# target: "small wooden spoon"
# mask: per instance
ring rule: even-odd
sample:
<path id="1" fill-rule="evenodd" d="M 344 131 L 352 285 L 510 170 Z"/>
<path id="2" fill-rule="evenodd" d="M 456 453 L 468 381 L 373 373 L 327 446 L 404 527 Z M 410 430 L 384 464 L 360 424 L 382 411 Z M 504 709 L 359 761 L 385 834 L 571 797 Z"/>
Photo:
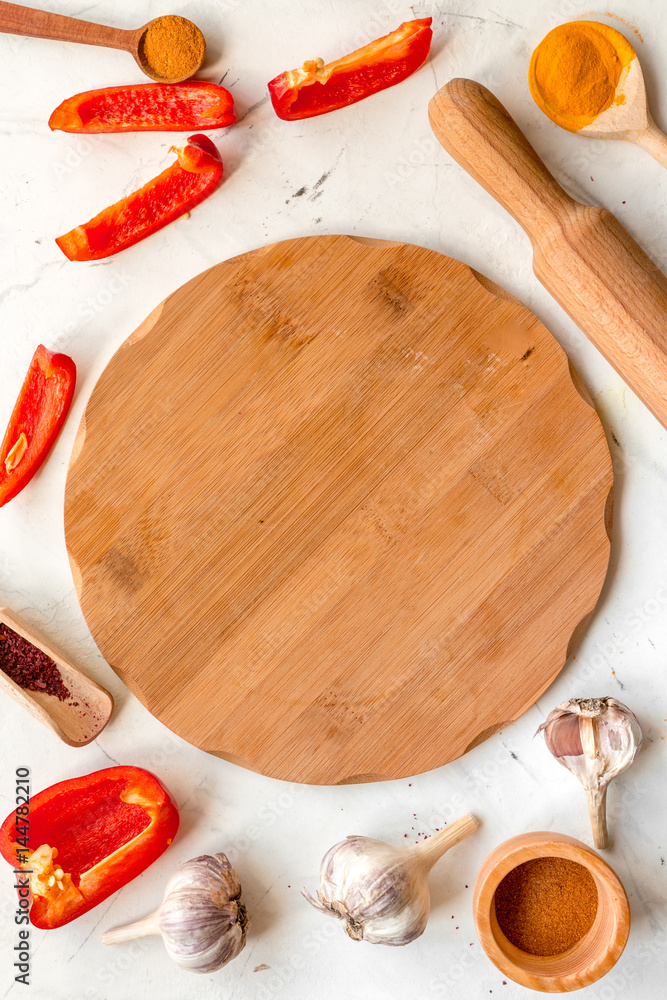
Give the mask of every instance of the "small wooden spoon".
<path id="1" fill-rule="evenodd" d="M 621 139 L 638 144 L 648 152 L 662 165 L 667 167 L 667 137 L 654 123 L 649 110 L 642 70 L 634 48 L 620 32 L 608 25 L 595 22 L 578 22 L 598 34 L 603 34 L 606 42 L 613 45 L 623 68 L 610 105 L 591 122 L 581 127 L 574 118 L 569 116 L 565 107 L 557 109 L 548 102 L 536 79 L 535 66 L 540 46 L 534 51 L 529 71 L 529 86 L 534 99 L 542 111 L 560 127 L 583 136 L 602 139 Z"/>
<path id="2" fill-rule="evenodd" d="M 191 22 L 178 16 L 177 21 L 183 27 L 183 22 L 197 33 L 198 44 L 193 49 L 192 61 L 185 73 L 178 76 L 162 76 L 147 61 L 143 52 L 143 41 L 148 30 L 174 19 L 174 14 L 154 19 L 137 29 L 119 29 L 7 2 L 0 2 L 0 32 L 94 45 L 122 50 L 130 52 L 144 74 L 156 81 L 166 83 L 176 83 L 190 78 L 201 68 L 205 55 L 205 41 L 200 29 Z"/>
<path id="3" fill-rule="evenodd" d="M 68 745 L 76 747 L 88 744 L 100 734 L 109 720 L 113 709 L 113 699 L 111 695 L 82 671 L 70 660 L 17 615 L 5 608 L 0 608 L 0 622 L 44 652 L 55 662 L 65 686 L 72 696 L 67 701 L 60 701 L 56 696 L 40 691 L 32 691 L 22 688 L 0 669 L 0 689 L 4 690 Z"/>

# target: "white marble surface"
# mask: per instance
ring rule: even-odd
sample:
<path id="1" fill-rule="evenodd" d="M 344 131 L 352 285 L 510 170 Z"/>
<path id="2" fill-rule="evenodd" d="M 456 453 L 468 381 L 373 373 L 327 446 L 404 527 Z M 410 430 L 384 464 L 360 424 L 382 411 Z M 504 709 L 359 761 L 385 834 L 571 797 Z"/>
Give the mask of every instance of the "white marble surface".
<path id="1" fill-rule="evenodd" d="M 667 173 L 644 152 L 627 144 L 588 141 L 555 128 L 534 106 L 525 83 L 529 53 L 549 28 L 592 11 L 578 0 L 453 0 L 406 5 L 394 0 L 183 0 L 179 3 L 51 0 L 52 10 L 130 28 L 170 9 L 201 24 L 211 49 L 204 75 L 232 89 L 240 122 L 216 135 L 228 175 L 219 192 L 190 216 L 116 258 L 88 265 L 66 262 L 52 239 L 163 170 L 174 136 L 160 133 L 89 138 L 48 132 L 47 116 L 64 97 L 82 90 L 142 79 L 124 53 L 7 36 L 0 38 L 0 424 L 4 427 L 35 345 L 41 341 L 74 356 L 80 376 L 72 414 L 46 466 L 23 494 L 0 511 L 0 601 L 37 625 L 115 695 L 116 715 L 98 742 L 78 751 L 62 745 L 11 700 L 0 698 L 0 813 L 10 812 L 16 766 L 30 766 L 33 789 L 118 762 L 154 769 L 172 790 L 181 808 L 182 829 L 170 850 L 136 881 L 65 929 L 32 933 L 31 997 L 99 1000 L 203 998 L 457 998 L 526 995 L 491 965 L 476 939 L 471 914 L 472 885 L 482 860 L 498 842 L 526 830 L 554 829 L 591 842 L 584 797 L 575 780 L 552 760 L 534 731 L 551 707 L 568 697 L 613 694 L 635 708 L 647 736 L 633 769 L 611 786 L 609 807 L 614 846 L 606 855 L 627 887 L 634 921 L 628 948 L 615 969 L 581 997 L 662 999 L 667 968 L 665 746 L 667 631 L 667 459 L 665 432 L 583 337 L 532 275 L 529 241 L 505 212 L 441 150 L 430 133 L 425 110 L 432 93 L 454 75 L 479 79 L 498 94 L 558 177 L 577 198 L 610 208 L 664 269 Z M 190 747 L 159 724 L 125 688 L 97 651 L 79 609 L 65 550 L 62 517 L 66 469 L 77 426 L 93 385 L 114 351 L 158 302 L 192 276 L 222 259 L 286 237 L 329 232 L 381 237 L 422 244 L 468 262 L 515 294 L 542 318 L 581 370 L 594 396 L 613 449 L 618 496 L 610 572 L 601 603 L 576 657 L 531 712 L 458 762 L 410 780 L 333 788 L 295 786 L 264 778 Z M 355 943 L 301 900 L 300 887 L 314 885 L 322 852 L 349 832 L 395 841 L 428 832 L 469 809 L 483 820 L 480 830 L 432 874 L 433 913 L 423 938 L 401 950 Z M 111 949 L 100 944 L 101 931 L 154 909 L 171 870 L 194 855 L 223 849 L 239 868 L 252 923 L 246 951 L 223 972 L 197 977 L 172 966 L 157 938 Z M 332 115 L 294 124 L 279 122 L 266 98 L 265 81 L 311 56 L 337 57 L 410 19 L 433 14 L 435 39 L 430 63 L 400 87 Z M 644 42 L 631 33 L 642 62 L 656 120 L 667 126 L 667 76 L 664 53 L 667 7 L 644 0 L 625 0 L 613 9 L 641 30 Z M 14 899 L 9 868 L 0 872 L 0 1000 L 27 992 L 13 981 Z"/>

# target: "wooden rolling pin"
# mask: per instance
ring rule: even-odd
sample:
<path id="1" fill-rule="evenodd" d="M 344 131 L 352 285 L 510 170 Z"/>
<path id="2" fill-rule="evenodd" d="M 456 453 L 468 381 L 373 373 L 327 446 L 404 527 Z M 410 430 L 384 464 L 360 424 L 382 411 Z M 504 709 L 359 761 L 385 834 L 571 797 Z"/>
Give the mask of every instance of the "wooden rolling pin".
<path id="1" fill-rule="evenodd" d="M 552 176 L 502 104 L 483 85 L 467 79 L 453 79 L 438 92 L 429 104 L 430 125 L 441 144 L 516 220 L 529 235 L 534 251 L 534 272 L 545 287 L 663 425 L 667 428 L 667 279 L 611 213 L 599 207 L 584 206 L 567 195 Z"/>

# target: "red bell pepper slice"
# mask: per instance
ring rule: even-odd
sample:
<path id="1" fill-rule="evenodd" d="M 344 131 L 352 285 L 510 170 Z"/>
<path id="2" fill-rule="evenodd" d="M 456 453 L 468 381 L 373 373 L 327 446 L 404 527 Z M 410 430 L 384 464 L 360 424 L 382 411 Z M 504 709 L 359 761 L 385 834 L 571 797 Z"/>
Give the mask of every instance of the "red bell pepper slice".
<path id="1" fill-rule="evenodd" d="M 116 766 L 55 784 L 31 797 L 27 817 L 11 813 L 0 827 L 0 853 L 13 868 L 25 870 L 25 877 L 16 878 L 20 907 L 28 906 L 21 899 L 31 900 L 30 920 L 37 928 L 50 929 L 61 926 L 84 914 L 141 873 L 160 856 L 171 843 L 179 827 L 178 809 L 170 794 L 153 774 L 139 767 Z"/>
<path id="2" fill-rule="evenodd" d="M 55 240 L 69 260 L 85 261 L 105 258 L 130 247 L 185 214 L 208 197 L 218 186 L 222 178 L 223 164 L 217 148 L 205 135 L 191 135 L 185 146 L 174 149 L 178 157 L 177 161 L 142 188 L 104 210 L 91 220 Z"/>
<path id="3" fill-rule="evenodd" d="M 46 458 L 64 423 L 70 407 L 76 383 L 76 367 L 70 356 L 51 352 L 41 344 L 35 352 L 13 411 L 0 448 L 0 507 L 19 493 L 36 473 Z"/>
<path id="4" fill-rule="evenodd" d="M 429 54 L 432 37 L 431 17 L 403 23 L 393 32 L 367 45 L 340 59 L 325 65 L 322 59 L 311 60 L 304 63 L 302 68 L 282 73 L 269 82 L 268 86 L 274 110 L 280 119 L 291 121 L 316 116 L 353 104 L 376 92 L 396 84 L 407 78 L 423 64 Z"/>
<path id="5" fill-rule="evenodd" d="M 190 131 L 198 129 L 208 130 L 230 126 L 236 121 L 232 95 L 222 86 L 202 81 L 189 81 L 178 84 L 149 83 L 131 86 L 111 87 L 79 93 L 67 99 L 56 108 L 49 119 L 49 128 L 72 133 L 105 133 L 131 131 Z"/>

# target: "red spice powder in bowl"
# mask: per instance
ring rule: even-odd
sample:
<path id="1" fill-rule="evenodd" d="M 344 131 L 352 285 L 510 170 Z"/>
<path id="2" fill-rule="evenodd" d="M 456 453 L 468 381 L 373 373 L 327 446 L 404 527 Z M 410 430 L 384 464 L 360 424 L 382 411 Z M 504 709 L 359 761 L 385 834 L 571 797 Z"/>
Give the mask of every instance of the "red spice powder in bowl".
<path id="1" fill-rule="evenodd" d="M 567 992 L 591 985 L 607 973 L 619 959 L 629 936 L 630 912 L 626 893 L 616 873 L 594 850 L 567 835 L 550 832 L 536 832 L 517 836 L 499 845 L 482 864 L 474 887 L 473 910 L 478 937 L 487 955 L 500 971 L 521 985 L 541 992 Z"/>

